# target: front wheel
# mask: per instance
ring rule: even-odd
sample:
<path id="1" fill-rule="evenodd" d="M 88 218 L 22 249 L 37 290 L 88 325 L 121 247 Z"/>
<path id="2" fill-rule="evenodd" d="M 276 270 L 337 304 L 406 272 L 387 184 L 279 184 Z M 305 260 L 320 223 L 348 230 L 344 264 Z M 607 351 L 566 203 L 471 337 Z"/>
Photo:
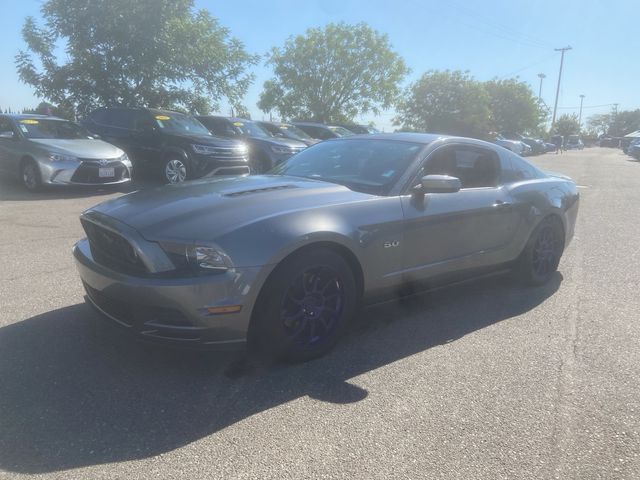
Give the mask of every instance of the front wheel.
<path id="1" fill-rule="evenodd" d="M 22 182 L 26 189 L 32 192 L 37 192 L 42 188 L 42 184 L 41 180 L 40 171 L 36 163 L 32 160 L 26 160 L 22 164 L 20 173 Z"/>
<path id="2" fill-rule="evenodd" d="M 356 305 L 356 285 L 353 273 L 349 265 L 340 255 L 329 249 L 320 248 L 288 259 L 278 267 L 264 288 L 256 305 L 250 338 L 262 350 L 274 356 L 294 361 L 306 361 L 323 355 L 329 351 L 337 342 L 355 311 Z"/>
<path id="3" fill-rule="evenodd" d="M 524 250 L 520 256 L 516 269 L 519 277 L 527 284 L 537 286 L 546 283 L 553 275 L 557 270 L 564 247 L 563 229 L 560 221 L 552 217 L 548 217 L 542 221 L 534 230 Z"/>
<path id="4" fill-rule="evenodd" d="M 182 183 L 189 177 L 189 168 L 186 160 L 178 158 L 169 158 L 164 162 L 162 172 L 162 179 L 165 183 L 172 184 Z"/>

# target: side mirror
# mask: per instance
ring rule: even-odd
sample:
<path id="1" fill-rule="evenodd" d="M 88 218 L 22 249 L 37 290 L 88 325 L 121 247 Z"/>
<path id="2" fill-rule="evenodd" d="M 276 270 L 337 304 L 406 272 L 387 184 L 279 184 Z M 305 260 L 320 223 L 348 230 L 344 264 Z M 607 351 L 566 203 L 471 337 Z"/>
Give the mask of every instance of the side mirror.
<path id="1" fill-rule="evenodd" d="M 461 183 L 459 178 L 446 175 L 429 175 L 422 177 L 421 184 L 414 187 L 414 192 L 419 194 L 436 193 L 453 193 L 458 192 L 461 188 Z"/>
<path id="2" fill-rule="evenodd" d="M 0 138 L 7 139 L 17 139 L 17 137 L 14 132 L 10 131 L 4 131 L 0 132 Z"/>

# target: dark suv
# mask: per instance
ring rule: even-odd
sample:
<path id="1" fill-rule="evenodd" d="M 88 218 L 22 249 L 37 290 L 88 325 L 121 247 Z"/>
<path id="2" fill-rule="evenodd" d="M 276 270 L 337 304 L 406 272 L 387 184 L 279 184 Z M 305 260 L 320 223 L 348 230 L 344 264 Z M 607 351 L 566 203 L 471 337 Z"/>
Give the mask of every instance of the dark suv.
<path id="1" fill-rule="evenodd" d="M 248 148 L 243 142 L 215 137 L 199 122 L 193 116 L 172 111 L 144 108 L 100 108 L 91 113 L 81 123 L 90 131 L 99 135 L 105 140 L 123 149 L 133 161 L 134 172 L 147 171 L 159 176 L 165 183 L 179 183 L 185 180 L 207 176 L 228 174 L 240 175 L 249 173 Z"/>
<path id="2" fill-rule="evenodd" d="M 277 138 L 273 136 L 266 130 L 253 121 L 240 118 L 231 118 L 219 116 L 198 116 L 197 119 L 209 129 L 213 135 L 234 138 L 240 138 L 249 146 L 251 167 L 253 173 L 263 173 L 304 149 L 308 146 L 301 141 L 285 138 Z"/>

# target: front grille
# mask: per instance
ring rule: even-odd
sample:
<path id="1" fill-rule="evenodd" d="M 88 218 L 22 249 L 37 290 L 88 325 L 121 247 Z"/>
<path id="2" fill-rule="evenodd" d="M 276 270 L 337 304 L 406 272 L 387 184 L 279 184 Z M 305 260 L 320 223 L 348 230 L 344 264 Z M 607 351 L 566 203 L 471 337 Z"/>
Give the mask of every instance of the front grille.
<path id="1" fill-rule="evenodd" d="M 80 220 L 89 240 L 93 258 L 96 262 L 116 271 L 133 274 L 148 273 L 146 268 L 133 247 L 124 237 L 110 230 L 96 224 L 85 219 Z"/>
<path id="2" fill-rule="evenodd" d="M 129 178 L 129 171 L 120 161 L 109 161 L 108 163 L 101 165 L 98 160 L 81 159 L 82 161 L 81 165 L 77 168 L 71 179 L 72 182 L 79 183 L 101 184 L 121 181 Z M 114 168 L 114 177 L 99 177 L 99 169 L 105 167 Z"/>
<path id="3" fill-rule="evenodd" d="M 217 160 L 222 161 L 246 161 L 247 157 L 246 151 L 240 150 L 236 147 L 211 147 L 209 151 L 204 155 L 207 157 L 213 157 Z"/>

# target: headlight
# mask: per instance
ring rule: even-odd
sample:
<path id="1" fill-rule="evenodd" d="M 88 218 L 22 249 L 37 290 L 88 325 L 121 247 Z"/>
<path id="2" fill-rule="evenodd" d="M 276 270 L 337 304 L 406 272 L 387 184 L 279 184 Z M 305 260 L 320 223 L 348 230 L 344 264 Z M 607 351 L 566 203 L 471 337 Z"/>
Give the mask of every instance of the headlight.
<path id="1" fill-rule="evenodd" d="M 74 156 L 66 155 L 58 153 L 50 152 L 48 158 L 49 161 L 56 162 L 78 162 L 78 158 Z"/>
<path id="2" fill-rule="evenodd" d="M 196 153 L 201 154 L 207 155 L 208 154 L 213 154 L 217 152 L 217 148 L 213 146 L 206 145 L 192 144 L 192 148 Z"/>
<path id="3" fill-rule="evenodd" d="M 128 154 L 123 154 L 119 159 L 120 162 L 124 164 L 126 165 L 124 166 L 130 167 L 132 166 L 131 162 L 127 155 Z"/>
<path id="4" fill-rule="evenodd" d="M 230 259 L 224 252 L 217 248 L 208 246 L 187 245 L 162 242 L 161 246 L 168 255 L 175 266 L 176 270 L 187 271 L 194 273 L 212 273 L 225 271 L 233 267 Z"/>
<path id="5" fill-rule="evenodd" d="M 291 149 L 290 148 L 285 146 L 271 145 L 271 149 L 274 153 L 279 154 L 291 154 L 293 153 Z"/>

